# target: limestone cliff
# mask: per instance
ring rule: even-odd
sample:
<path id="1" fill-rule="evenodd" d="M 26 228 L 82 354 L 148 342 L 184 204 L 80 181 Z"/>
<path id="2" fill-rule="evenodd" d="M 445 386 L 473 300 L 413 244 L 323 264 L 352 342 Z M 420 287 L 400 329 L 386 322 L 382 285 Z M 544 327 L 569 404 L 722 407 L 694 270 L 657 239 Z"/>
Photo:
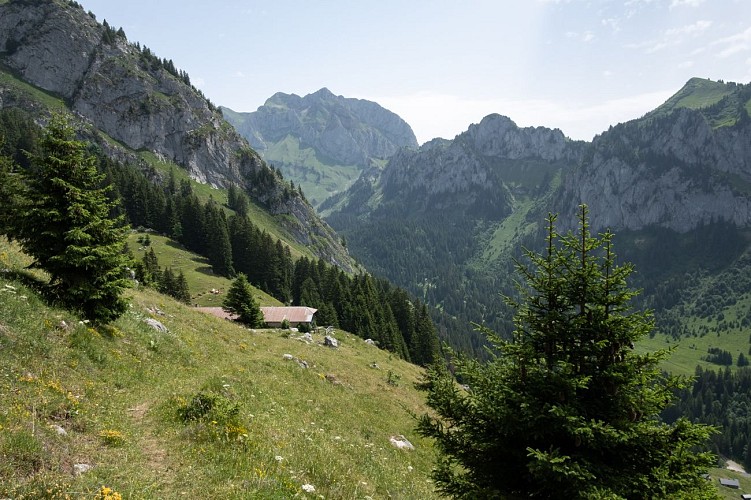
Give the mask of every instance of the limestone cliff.
<path id="1" fill-rule="evenodd" d="M 239 113 L 222 107 L 223 114 L 263 157 L 281 170 L 286 177 L 301 185 L 313 204 L 318 205 L 328 197 L 347 188 L 365 168 L 392 155 L 401 147 L 416 148 L 418 143 L 410 126 L 396 114 L 371 101 L 337 96 L 325 88 L 303 97 L 292 94 L 277 93 L 255 112 Z"/>
<path id="2" fill-rule="evenodd" d="M 0 4 L 0 64 L 18 78 L 63 99 L 69 108 L 92 126 L 133 151 L 150 151 L 185 168 L 195 180 L 223 188 L 232 183 L 243 186 L 255 201 L 274 215 L 290 215 L 282 219 L 288 230 L 301 243 L 314 246 L 318 255 L 351 270 L 351 262 L 332 230 L 316 216 L 309 204 L 301 196 L 283 196 L 287 184 L 273 175 L 267 165 L 200 92 L 190 85 L 188 75 L 177 71 L 171 60 L 159 59 L 148 49 L 128 41 L 122 31 L 100 24 L 74 2 L 31 0 L 16 0 Z"/>

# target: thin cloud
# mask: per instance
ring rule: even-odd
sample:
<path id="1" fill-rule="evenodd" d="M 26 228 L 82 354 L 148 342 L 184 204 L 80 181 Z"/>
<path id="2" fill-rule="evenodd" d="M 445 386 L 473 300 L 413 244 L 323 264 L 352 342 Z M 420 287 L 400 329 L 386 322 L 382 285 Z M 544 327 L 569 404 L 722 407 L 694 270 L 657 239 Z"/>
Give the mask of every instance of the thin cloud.
<path id="1" fill-rule="evenodd" d="M 751 26 L 744 31 L 728 37 L 722 38 L 712 42 L 712 46 L 719 46 L 723 47 L 718 54 L 719 57 L 726 58 L 737 53 L 747 51 L 751 49 Z"/>
<path id="2" fill-rule="evenodd" d="M 648 40 L 644 42 L 627 44 L 623 47 L 634 49 L 644 49 L 645 53 L 651 54 L 667 48 L 678 46 L 688 40 L 702 35 L 712 26 L 712 21 L 704 20 L 699 20 L 692 24 L 687 25 L 675 28 L 671 28 L 663 31 L 659 39 Z"/>
<path id="3" fill-rule="evenodd" d="M 572 31 L 565 32 L 565 36 L 568 38 L 580 41 L 586 43 L 590 42 L 595 39 L 595 34 L 591 31 L 588 30 L 581 33 Z"/>
<path id="4" fill-rule="evenodd" d="M 706 0 L 672 0 L 670 5 L 670 9 L 687 6 L 690 7 L 697 7 L 702 4 Z"/>

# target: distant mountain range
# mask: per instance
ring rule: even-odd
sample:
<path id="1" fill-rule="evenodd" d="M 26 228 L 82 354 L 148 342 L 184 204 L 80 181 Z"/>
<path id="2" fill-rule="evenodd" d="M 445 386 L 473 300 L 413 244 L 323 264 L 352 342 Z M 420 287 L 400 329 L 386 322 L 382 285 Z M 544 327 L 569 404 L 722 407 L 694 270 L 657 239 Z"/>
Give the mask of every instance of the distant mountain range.
<path id="1" fill-rule="evenodd" d="M 334 196 L 319 207 L 333 227 L 345 237 L 353 254 L 374 272 L 381 273 L 457 319 L 457 323 L 444 325 L 446 331 L 460 329 L 470 336 L 469 322 L 484 322 L 501 331 L 511 332 L 508 313 L 498 294 L 512 292 L 512 257 L 518 257 L 521 246 L 533 248 L 539 243 L 540 224 L 548 212 L 559 213 L 559 230 L 573 229 L 578 204 L 588 204 L 594 231 L 612 230 L 619 234 L 624 258 L 640 263 L 639 284 L 654 294 L 668 280 L 709 269 L 728 269 L 746 248 L 743 233 L 751 227 L 751 85 L 692 79 L 670 100 L 642 118 L 609 128 L 590 142 L 568 140 L 560 131 L 539 127 L 518 128 L 508 117 L 491 114 L 452 140 L 436 139 L 415 150 L 404 148 L 396 152 L 385 166 L 374 166 L 365 171 L 347 192 Z M 646 295 L 644 301 L 650 305 L 666 296 Z M 663 307 L 677 307 L 681 299 L 677 298 Z"/>
<path id="2" fill-rule="evenodd" d="M 325 88 L 304 97 L 278 93 L 252 114 L 215 108 L 171 62 L 126 39 L 124 32 L 99 23 L 73 1 L 14 1 L 0 3 L 0 106 L 24 108 L 43 121 L 51 109 L 73 110 L 87 139 L 111 157 L 140 165 L 153 176 L 164 176 L 173 164 L 195 179 L 219 187 L 238 185 L 251 196 L 266 229 L 310 253 L 350 271 L 357 268 L 348 250 L 372 272 L 406 288 L 432 306 L 445 334 L 455 345 L 476 351 L 481 343 L 469 324 L 475 321 L 509 333 L 510 316 L 499 294 L 512 291 L 513 261 L 522 247 L 535 248 L 539 241 L 541 222 L 548 212 L 560 213 L 560 230 L 572 229 L 579 203 L 589 204 L 594 230 L 614 229 L 623 257 L 638 264 L 637 284 L 645 289 L 643 304 L 655 307 L 664 329 L 684 335 L 696 330 L 697 304 L 716 300 L 700 296 L 721 280 L 751 272 L 745 263 L 751 217 L 751 85 L 692 79 L 663 105 L 639 119 L 612 127 L 589 142 L 568 140 L 559 130 L 517 126 L 507 117 L 491 114 L 452 140 L 436 139 L 419 147 L 408 124 L 376 103 L 336 96 Z M 748 311 L 735 310 L 749 291 L 739 284 L 733 304 L 712 307 L 712 314 L 742 320 Z M 239 134 L 222 116 L 236 125 Z"/>
<path id="3" fill-rule="evenodd" d="M 316 206 L 333 194 L 343 191 L 356 180 L 362 170 L 374 164 L 382 164 L 401 147 L 416 148 L 418 144 L 410 126 L 395 114 L 370 101 L 336 96 L 327 89 L 323 88 L 303 97 L 292 94 L 277 93 L 255 112 L 239 113 L 227 108 L 220 108 L 225 117 L 264 159 L 280 169 L 284 175 L 301 185 L 311 203 Z"/>

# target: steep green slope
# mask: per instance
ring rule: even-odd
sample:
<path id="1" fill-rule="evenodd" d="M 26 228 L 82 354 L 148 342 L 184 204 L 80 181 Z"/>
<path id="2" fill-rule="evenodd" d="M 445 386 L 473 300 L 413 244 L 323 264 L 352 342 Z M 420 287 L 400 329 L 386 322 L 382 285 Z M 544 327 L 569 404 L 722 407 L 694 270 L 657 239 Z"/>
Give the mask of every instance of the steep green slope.
<path id="1" fill-rule="evenodd" d="M 140 262 L 149 249 L 153 249 L 158 259 L 160 268 L 170 268 L 174 273 L 183 272 L 187 280 L 191 296 L 191 304 L 201 306 L 221 306 L 224 294 L 229 288 L 231 280 L 225 277 L 217 275 L 213 272 L 206 258 L 189 251 L 177 242 L 166 237 L 154 234 L 149 234 L 150 245 L 144 246 L 141 241 L 147 233 L 133 231 L 128 238 L 128 246 L 135 259 Z M 254 287 L 253 294 L 257 302 L 262 306 L 279 306 L 284 305 L 266 293 Z M 212 289 L 219 292 L 212 294 Z"/>
<path id="2" fill-rule="evenodd" d="M 428 477 L 434 455 L 430 443 L 415 435 L 412 413 L 425 412 L 422 396 L 412 388 L 422 371 L 344 332 L 334 332 L 342 345 L 336 350 L 321 346 L 322 336 L 315 333 L 313 343 L 306 343 L 274 329 L 252 331 L 202 313 L 147 290 L 132 290 L 132 309 L 109 328 L 91 328 L 66 311 L 49 306 L 33 290 L 36 277 L 21 269 L 29 260 L 5 241 L 0 239 L 0 398 L 0 496 L 15 498 L 93 497 L 104 485 L 128 498 L 312 498 L 322 495 L 327 498 L 434 498 Z M 389 438 L 403 435 L 415 445 L 413 452 L 393 447 Z M 214 409 L 202 420 L 198 401 L 214 401 Z M 164 333 L 149 326 L 145 320 L 158 320 L 169 330 Z M 303 485 L 315 487 L 315 493 L 305 492 Z M 92 467 L 79 475 L 80 464 Z"/>
<path id="3" fill-rule="evenodd" d="M 751 93 L 741 85 L 731 82 L 715 81 L 699 78 L 692 78 L 685 84 L 683 88 L 655 110 L 647 114 L 646 117 L 665 116 L 678 109 L 683 108 L 698 110 L 702 110 L 715 127 L 728 126 L 735 124 L 742 116 L 741 109 L 751 112 Z"/>

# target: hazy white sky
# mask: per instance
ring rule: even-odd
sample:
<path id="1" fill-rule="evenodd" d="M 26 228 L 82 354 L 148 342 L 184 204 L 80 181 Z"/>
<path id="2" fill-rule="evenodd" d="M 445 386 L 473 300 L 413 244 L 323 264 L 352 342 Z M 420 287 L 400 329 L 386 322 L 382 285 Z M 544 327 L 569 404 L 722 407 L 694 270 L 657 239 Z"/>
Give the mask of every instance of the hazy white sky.
<path id="1" fill-rule="evenodd" d="M 129 40 L 147 46 L 160 57 L 172 59 L 214 103 L 239 111 L 254 111 L 276 92 L 305 95 L 327 86 L 334 94 L 373 100 L 403 117 L 413 128 L 420 144 L 435 137 L 452 138 L 491 113 L 505 114 L 521 126 L 544 126 L 561 129 L 568 137 L 589 140 L 612 124 L 639 117 L 663 102 L 693 76 L 746 83 L 751 81 L 751 0 L 437 0 L 148 0 L 79 0 L 99 20 L 124 29 Z"/>

